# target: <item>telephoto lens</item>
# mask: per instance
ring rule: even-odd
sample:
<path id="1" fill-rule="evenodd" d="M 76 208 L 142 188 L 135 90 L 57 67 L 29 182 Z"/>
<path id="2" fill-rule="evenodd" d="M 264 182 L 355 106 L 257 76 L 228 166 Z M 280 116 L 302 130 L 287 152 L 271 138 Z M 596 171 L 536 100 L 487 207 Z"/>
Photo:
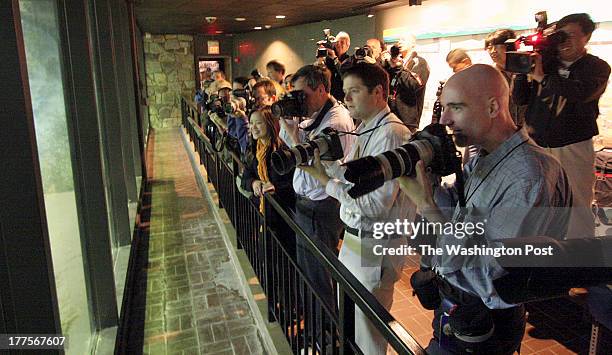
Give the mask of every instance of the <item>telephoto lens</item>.
<path id="1" fill-rule="evenodd" d="M 288 93 L 280 100 L 276 102 L 271 106 L 271 110 L 274 116 L 279 117 L 304 117 L 308 116 L 308 109 L 306 103 L 306 97 L 304 91 L 300 90 L 295 90 Z"/>
<path id="2" fill-rule="evenodd" d="M 415 133 L 409 143 L 376 156 L 368 156 L 346 163 L 345 179 L 355 185 L 348 192 L 351 197 L 356 198 L 371 192 L 380 187 L 387 181 L 391 180 L 403 175 L 408 176 L 415 176 L 415 164 L 420 160 L 434 173 L 441 176 L 446 176 L 461 170 L 461 156 L 455 146 L 451 135 L 446 132 L 445 126 L 438 124 L 431 124 L 420 131 Z"/>
<path id="3" fill-rule="evenodd" d="M 278 174 L 285 175 L 298 165 L 307 163 L 314 155 L 314 150 L 318 147 L 321 160 L 334 161 L 343 158 L 343 150 L 338 132 L 333 129 L 328 127 L 313 139 L 304 143 L 297 145 L 292 148 L 278 150 L 272 153 L 271 158 L 272 167 Z"/>

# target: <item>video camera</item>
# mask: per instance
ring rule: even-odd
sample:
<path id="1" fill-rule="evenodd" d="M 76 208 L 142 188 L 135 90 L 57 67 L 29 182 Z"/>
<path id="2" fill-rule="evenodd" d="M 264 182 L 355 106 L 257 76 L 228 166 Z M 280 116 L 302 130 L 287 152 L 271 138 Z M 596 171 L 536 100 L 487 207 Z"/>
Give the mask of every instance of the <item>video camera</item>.
<path id="1" fill-rule="evenodd" d="M 385 152 L 376 156 L 368 156 L 355 160 L 346 163 L 345 179 L 355 185 L 347 192 L 351 197 L 357 198 L 375 190 L 380 187 L 386 182 L 403 175 L 408 176 L 415 176 L 415 164 L 421 159 L 430 171 L 440 176 L 446 176 L 457 172 L 461 173 L 461 155 L 457 150 L 451 135 L 447 133 L 445 126 L 438 124 L 430 124 L 421 131 L 415 133 L 408 143 L 395 149 Z"/>
<path id="2" fill-rule="evenodd" d="M 330 34 L 332 33 L 330 29 L 325 29 L 323 30 L 324 34 L 324 39 L 319 41 L 316 43 L 318 47 L 317 50 L 316 54 L 316 58 L 320 58 L 328 56 L 327 55 L 327 50 L 329 49 L 334 50 L 335 48 L 335 44 L 336 40 L 334 36 Z"/>
<path id="3" fill-rule="evenodd" d="M 328 126 L 319 134 L 312 139 L 304 143 L 297 145 L 292 148 L 278 150 L 272 153 L 271 158 L 272 167 L 278 174 L 285 175 L 298 165 L 306 163 L 314 156 L 314 150 L 318 147 L 321 160 L 332 161 L 340 159 L 344 156 L 341 142 L 339 132 Z"/>
<path id="4" fill-rule="evenodd" d="M 536 52 L 541 54 L 544 73 L 547 74 L 555 73 L 558 69 L 560 63 L 558 57 L 559 51 L 558 46 L 569 38 L 565 32 L 558 30 L 553 30 L 554 24 L 547 25 L 547 15 L 546 11 L 541 11 L 535 14 L 535 20 L 538 24 L 536 33 L 514 39 L 510 39 L 505 43 L 510 51 L 506 51 L 506 59 L 505 70 L 514 73 L 523 74 L 527 74 L 531 72 L 534 64 L 531 54 Z M 534 49 L 531 51 L 518 51 L 522 45 L 530 46 Z"/>
<path id="5" fill-rule="evenodd" d="M 293 90 L 285 95 L 282 99 L 272 104 L 271 108 L 272 114 L 276 117 L 304 117 L 308 116 L 308 109 L 306 103 L 306 96 L 303 90 Z"/>

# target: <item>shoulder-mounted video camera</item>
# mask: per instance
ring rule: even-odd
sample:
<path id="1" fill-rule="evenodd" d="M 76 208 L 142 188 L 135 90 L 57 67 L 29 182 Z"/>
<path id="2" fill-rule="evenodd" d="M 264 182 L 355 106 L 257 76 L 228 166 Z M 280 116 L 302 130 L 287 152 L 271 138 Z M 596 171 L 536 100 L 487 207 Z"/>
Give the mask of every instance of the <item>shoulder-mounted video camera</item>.
<path id="1" fill-rule="evenodd" d="M 544 73 L 547 74 L 555 73 L 558 69 L 560 63 L 558 58 L 559 52 L 558 46 L 568 39 L 567 33 L 555 29 L 554 24 L 547 24 L 547 15 L 546 11 L 541 11 L 535 14 L 535 20 L 538 24 L 536 33 L 520 37 L 516 39 L 510 39 L 506 41 L 507 48 L 505 70 L 512 73 L 527 74 L 532 71 L 534 63 L 531 54 L 535 52 L 541 53 Z M 520 51 L 521 46 L 532 46 L 532 51 Z"/>
<path id="2" fill-rule="evenodd" d="M 336 41 L 335 36 L 331 35 L 331 30 L 329 29 L 325 29 L 323 30 L 324 34 L 324 39 L 317 42 L 317 47 L 316 58 L 326 57 L 327 55 L 327 50 L 329 49 L 334 50 Z"/>

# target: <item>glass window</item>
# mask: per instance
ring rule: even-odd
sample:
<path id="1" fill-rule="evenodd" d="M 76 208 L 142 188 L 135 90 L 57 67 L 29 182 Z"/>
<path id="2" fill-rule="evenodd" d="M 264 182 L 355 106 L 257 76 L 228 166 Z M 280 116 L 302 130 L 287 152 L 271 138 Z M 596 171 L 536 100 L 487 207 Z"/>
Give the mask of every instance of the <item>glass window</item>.
<path id="1" fill-rule="evenodd" d="M 62 333 L 69 338 L 69 346 L 65 354 L 76 354 L 80 355 L 90 353 L 92 330 L 85 276 L 73 175 L 73 170 L 68 135 L 66 109 L 63 93 L 63 83 L 60 61 L 59 34 L 56 1 L 48 0 L 21 0 L 19 4 L 23 31 L 38 153 L 44 193 L 45 211 L 47 220 L 61 323 Z"/>

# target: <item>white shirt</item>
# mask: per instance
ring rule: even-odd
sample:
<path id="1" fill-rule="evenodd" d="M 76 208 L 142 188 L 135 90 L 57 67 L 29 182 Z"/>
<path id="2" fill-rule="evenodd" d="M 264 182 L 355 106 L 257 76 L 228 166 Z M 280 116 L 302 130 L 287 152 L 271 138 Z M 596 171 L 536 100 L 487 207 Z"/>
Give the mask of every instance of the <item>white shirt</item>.
<path id="1" fill-rule="evenodd" d="M 330 127 L 342 132 L 350 132 L 354 130 L 354 124 L 347 109 L 343 106 L 335 102 L 331 109 L 326 114 L 318 127 L 312 131 L 307 132 L 302 129 L 309 126 L 314 120 L 318 114 L 316 111 L 310 118 L 299 123 L 299 118 L 295 118 L 293 121 L 285 120 L 290 125 L 299 124 L 300 128 L 298 131 L 298 144 L 305 142 L 307 138 L 310 139 L 317 135 L 325 128 Z M 303 170 L 298 168 L 295 171 L 293 179 L 293 187 L 296 194 L 314 200 L 322 200 L 328 197 L 322 184 L 317 180 Z M 340 137 L 341 142 L 343 147 L 344 157 L 347 157 L 347 154 L 350 150 L 355 137 L 351 135 L 345 135 Z M 281 126 L 280 136 L 283 141 L 290 142 L 289 135 Z"/>
<path id="2" fill-rule="evenodd" d="M 414 221 L 416 211 L 416 207 L 406 195 L 400 191 L 399 183 L 395 180 L 385 182 L 383 186 L 367 194 L 355 199 L 349 196 L 348 191 L 353 185 L 345 180 L 344 175 L 345 167 L 337 165 L 329 170 L 333 178 L 328 183 L 326 189 L 327 194 L 341 202 L 340 215 L 342 221 L 349 227 L 367 231 L 373 231 L 375 222 L 395 222 L 396 219 Z M 364 132 L 375 127 L 379 128 L 357 137 L 356 141 L 344 162 L 367 156 L 374 156 L 408 143 L 411 134 L 409 130 L 387 106 L 366 124 L 362 124 L 357 128 L 357 133 Z"/>

